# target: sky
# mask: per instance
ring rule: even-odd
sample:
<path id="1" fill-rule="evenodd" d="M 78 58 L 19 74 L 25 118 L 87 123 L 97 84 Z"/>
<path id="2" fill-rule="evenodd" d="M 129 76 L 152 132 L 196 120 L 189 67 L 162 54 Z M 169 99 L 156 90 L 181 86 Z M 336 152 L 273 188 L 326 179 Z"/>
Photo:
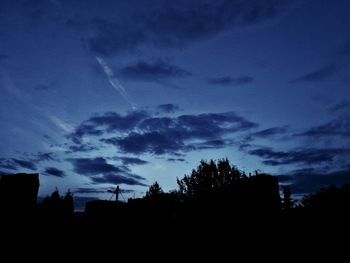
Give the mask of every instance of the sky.
<path id="1" fill-rule="evenodd" d="M 299 194 L 311 192 L 324 185 L 350 183 L 350 32 L 350 2 L 345 0 L 309 0 L 301 1 L 253 0 L 249 1 L 235 0 L 190 1 L 132 0 L 126 1 L 2 0 L 0 12 L 0 173 L 40 172 L 40 196 L 48 195 L 57 187 L 61 192 L 72 191 L 76 199 L 109 198 L 107 191 L 120 184 L 124 198 L 143 196 L 152 182 L 157 181 L 166 192 L 176 189 L 176 178 L 190 173 L 202 160 L 229 158 L 231 163 L 247 173 L 258 171 L 278 176 L 281 183 L 290 184 L 293 192 Z"/>

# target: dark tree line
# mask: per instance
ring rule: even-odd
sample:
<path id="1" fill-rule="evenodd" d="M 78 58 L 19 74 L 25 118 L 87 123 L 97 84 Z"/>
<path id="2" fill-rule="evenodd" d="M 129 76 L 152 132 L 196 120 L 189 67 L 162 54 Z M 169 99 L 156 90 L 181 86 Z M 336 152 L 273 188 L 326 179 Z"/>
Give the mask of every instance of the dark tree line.
<path id="1" fill-rule="evenodd" d="M 63 196 L 61 196 L 58 189 L 57 189 L 49 196 L 45 197 L 45 198 L 42 202 L 40 207 L 41 211 L 47 214 L 50 214 L 54 216 L 62 216 L 66 217 L 71 215 L 74 211 L 74 203 L 73 194 L 68 190 L 66 194 Z"/>
<path id="2" fill-rule="evenodd" d="M 202 160 L 197 168 L 192 170 L 191 175 L 185 175 L 182 179 L 177 178 L 178 190 L 174 194 L 180 199 L 205 199 L 208 197 L 214 199 L 219 196 L 229 199 L 230 202 L 235 202 L 229 198 L 238 198 L 238 201 L 251 206 L 251 202 L 246 202 L 240 198 L 242 193 L 235 195 L 234 192 L 238 193 L 242 191 L 247 190 L 246 186 L 261 175 L 256 172 L 254 176 L 247 175 L 236 167 L 230 164 L 229 159 L 222 159 L 217 162 L 212 160 L 208 161 Z M 302 199 L 298 201 L 293 197 L 292 188 L 288 185 L 283 185 L 281 188 L 280 209 L 283 211 L 290 211 L 294 209 L 319 210 L 329 210 L 346 211 L 350 210 L 350 185 L 344 185 L 340 187 L 333 185 L 321 189 L 314 193 L 306 194 Z M 164 195 L 164 192 L 157 182 L 150 186 L 146 194 L 146 198 Z M 255 192 L 251 198 L 258 199 L 262 197 Z M 220 199 L 215 201 L 223 202 L 228 200 Z M 246 199 L 250 197 L 244 195 Z M 272 200 L 270 198 L 267 202 Z"/>
<path id="3" fill-rule="evenodd" d="M 197 168 L 198 169 L 193 169 L 191 175 L 186 175 L 181 179 L 176 179 L 179 187 L 179 193 L 186 195 L 190 197 L 199 197 L 206 194 L 211 193 L 222 191 L 225 189 L 229 188 L 233 185 L 238 181 L 247 178 L 244 172 L 242 172 L 235 167 L 230 165 L 229 159 L 218 160 L 218 164 L 211 159 L 209 162 L 202 160 Z"/>
<path id="4" fill-rule="evenodd" d="M 142 199 L 136 200 L 129 199 L 132 207 L 142 207 L 138 204 L 148 204 L 144 207 L 152 208 L 153 213 L 157 210 L 167 210 L 167 213 L 179 213 L 179 207 L 190 207 L 189 210 L 200 208 L 207 209 L 215 208 L 216 212 L 221 209 L 224 210 L 266 210 L 291 211 L 296 209 L 317 210 L 325 209 L 332 210 L 350 210 L 350 185 L 345 185 L 341 187 L 331 186 L 327 188 L 320 189 L 318 192 L 305 195 L 302 200 L 298 202 L 293 197 L 292 190 L 289 185 L 282 185 L 280 194 L 277 178 L 269 175 L 256 173 L 252 176 L 251 174 L 247 175 L 244 171 L 239 170 L 236 166 L 230 164 L 227 158 L 216 161 L 212 160 L 208 161 L 202 160 L 196 169 L 192 170 L 191 174 L 185 175 L 181 179 L 177 178 L 178 190 L 169 193 L 165 192 L 157 181 L 151 185 Z M 43 211 L 51 213 L 68 214 L 72 214 L 74 210 L 73 194 L 69 191 L 62 197 L 56 189 L 51 195 L 45 198 L 41 205 Z"/>

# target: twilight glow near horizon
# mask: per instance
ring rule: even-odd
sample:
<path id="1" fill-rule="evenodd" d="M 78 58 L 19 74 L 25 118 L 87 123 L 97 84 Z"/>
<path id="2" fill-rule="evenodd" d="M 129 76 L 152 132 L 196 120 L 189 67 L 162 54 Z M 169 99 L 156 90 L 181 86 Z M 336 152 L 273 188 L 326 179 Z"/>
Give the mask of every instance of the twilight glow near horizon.
<path id="1" fill-rule="evenodd" d="M 62 193 L 70 189 L 78 199 L 108 198 L 107 190 L 119 183 L 125 197 L 144 195 L 149 185 L 157 181 L 165 191 L 176 189 L 176 178 L 190 173 L 202 160 L 228 158 L 234 165 L 248 173 L 257 170 L 280 176 L 280 182 L 290 184 L 293 191 L 300 194 L 309 192 L 331 183 L 341 184 L 350 182 L 350 2 L 345 0 L 323 1 L 229 0 L 209 1 L 140 1 L 123 1 L 5 0 L 0 3 L 0 173 L 40 172 L 40 197 L 49 194 L 57 187 Z"/>

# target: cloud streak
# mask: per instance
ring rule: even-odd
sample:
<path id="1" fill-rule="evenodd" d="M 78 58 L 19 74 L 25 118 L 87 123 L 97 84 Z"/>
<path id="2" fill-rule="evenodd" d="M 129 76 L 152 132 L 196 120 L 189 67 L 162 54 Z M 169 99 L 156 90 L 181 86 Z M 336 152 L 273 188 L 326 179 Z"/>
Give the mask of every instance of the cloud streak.
<path id="1" fill-rule="evenodd" d="M 259 138 L 270 138 L 275 137 L 280 135 L 284 135 L 286 134 L 288 130 L 288 126 L 283 126 L 279 127 L 275 127 L 269 128 L 262 130 L 249 134 L 246 138 L 246 140 L 249 140 Z"/>
<path id="2" fill-rule="evenodd" d="M 136 105 L 132 100 L 124 87 L 120 82 L 115 76 L 112 70 L 105 61 L 102 57 L 96 56 L 95 57 L 98 63 L 99 64 L 106 75 L 110 84 L 120 95 L 124 100 L 126 102 L 130 105 L 132 109 L 136 109 Z"/>
<path id="3" fill-rule="evenodd" d="M 17 170 L 20 168 L 28 169 L 33 171 L 37 169 L 37 167 L 34 161 L 32 160 L 28 160 L 13 158 L 0 158 L 0 167 L 5 169 L 12 170 Z"/>
<path id="4" fill-rule="evenodd" d="M 249 154 L 264 158 L 263 163 L 270 166 L 286 165 L 297 164 L 312 165 L 323 164 L 328 164 L 334 161 L 337 157 L 350 156 L 350 149 L 344 148 L 319 148 L 321 149 L 311 148 L 301 149 L 286 151 L 275 151 L 270 148 L 266 147 L 261 147 L 263 148 L 258 148 L 248 151 Z"/>
<path id="5" fill-rule="evenodd" d="M 62 119 L 54 115 L 48 115 L 48 117 L 51 121 L 53 123 L 62 130 L 67 133 L 71 133 L 74 129 L 74 127 L 70 124 Z"/>
<path id="6" fill-rule="evenodd" d="M 290 81 L 291 84 L 297 83 L 308 82 L 317 82 L 322 81 L 332 76 L 337 72 L 338 68 L 338 66 L 333 64 L 328 64 L 330 65 L 327 65 L 318 69 L 308 73 L 302 76 L 297 78 Z"/>
<path id="7" fill-rule="evenodd" d="M 130 65 L 119 70 L 119 73 L 122 77 L 133 80 L 152 81 L 158 81 L 171 78 L 178 77 L 186 77 L 190 75 L 190 72 L 179 67 L 175 65 L 170 64 L 160 59 L 150 62 L 140 61 L 133 65 Z"/>
<path id="8" fill-rule="evenodd" d="M 323 137 L 337 136 L 341 137 L 346 138 L 350 137 L 350 121 L 346 118 L 340 118 L 333 120 L 325 124 L 313 127 L 303 132 L 295 135 L 298 136 L 306 136 L 318 138 Z"/>
<path id="9" fill-rule="evenodd" d="M 62 170 L 52 167 L 47 167 L 44 171 L 45 174 L 50 176 L 59 177 L 64 177 L 67 175 Z"/>
<path id="10" fill-rule="evenodd" d="M 341 112 L 346 111 L 350 112 L 350 100 L 346 99 L 344 99 L 342 100 L 336 104 L 330 107 L 329 110 L 330 113 L 337 113 Z"/>
<path id="11" fill-rule="evenodd" d="M 323 66 L 313 71 L 307 73 L 288 82 L 292 84 L 308 82 L 319 82 L 323 81 L 332 77 L 337 73 L 341 71 L 341 69 L 342 69 L 349 66 L 349 59 L 350 41 L 347 41 L 343 46 L 338 49 L 337 55 L 333 57 L 331 61 Z"/>

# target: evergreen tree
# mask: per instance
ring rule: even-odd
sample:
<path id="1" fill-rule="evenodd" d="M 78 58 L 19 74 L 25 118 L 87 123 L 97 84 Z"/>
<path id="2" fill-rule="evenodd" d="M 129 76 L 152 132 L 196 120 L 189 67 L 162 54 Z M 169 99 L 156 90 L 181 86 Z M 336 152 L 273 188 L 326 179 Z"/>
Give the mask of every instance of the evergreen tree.
<path id="1" fill-rule="evenodd" d="M 162 188 L 160 186 L 157 181 L 151 185 L 149 189 L 146 193 L 146 197 L 149 198 L 153 198 L 158 196 L 162 194 L 163 192 Z"/>

